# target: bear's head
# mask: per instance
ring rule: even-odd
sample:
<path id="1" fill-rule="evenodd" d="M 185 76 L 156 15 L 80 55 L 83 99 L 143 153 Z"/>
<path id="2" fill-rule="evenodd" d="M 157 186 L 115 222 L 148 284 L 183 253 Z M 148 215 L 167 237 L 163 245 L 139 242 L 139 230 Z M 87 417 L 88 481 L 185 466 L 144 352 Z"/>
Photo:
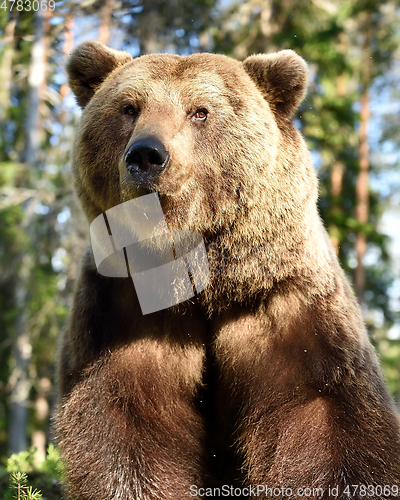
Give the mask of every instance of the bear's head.
<path id="1" fill-rule="evenodd" d="M 77 193 L 90 222 L 101 213 L 125 201 L 152 192 L 158 193 L 166 222 L 170 229 L 200 231 L 208 242 L 218 241 L 228 250 L 238 246 L 261 247 L 267 255 L 268 264 L 279 268 L 282 257 L 273 262 L 278 249 L 300 248 L 304 243 L 314 246 L 310 234 L 318 219 L 316 210 L 317 182 L 304 141 L 291 120 L 306 91 L 307 67 L 303 59 L 290 50 L 264 55 L 254 55 L 241 62 L 225 56 L 202 53 L 183 57 L 177 55 L 157 54 L 133 58 L 127 53 L 110 49 L 97 42 L 86 42 L 76 48 L 70 57 L 67 67 L 70 85 L 83 111 L 75 142 L 73 175 Z"/>
<path id="2" fill-rule="evenodd" d="M 73 172 L 78 192 L 90 220 L 107 209 L 131 198 L 154 191 L 159 193 L 167 221 L 177 229 L 183 228 L 210 231 L 231 225 L 241 212 L 268 206 L 262 199 L 278 186 L 275 177 L 279 175 L 282 194 L 288 196 L 290 191 L 297 189 L 307 171 L 303 165 L 308 159 L 301 139 L 289 120 L 306 93 L 307 70 L 304 61 L 292 51 L 286 50 L 274 54 L 251 56 L 242 63 L 222 55 L 197 54 L 186 57 L 161 54 L 144 56 L 134 59 L 128 53 L 112 50 L 97 42 L 87 42 L 75 49 L 68 62 L 69 83 L 83 111 L 76 142 Z M 285 174 L 290 175 L 289 186 L 283 182 Z M 307 192 L 295 200 L 302 204 Z M 315 192 L 315 184 L 311 178 L 310 190 Z"/>

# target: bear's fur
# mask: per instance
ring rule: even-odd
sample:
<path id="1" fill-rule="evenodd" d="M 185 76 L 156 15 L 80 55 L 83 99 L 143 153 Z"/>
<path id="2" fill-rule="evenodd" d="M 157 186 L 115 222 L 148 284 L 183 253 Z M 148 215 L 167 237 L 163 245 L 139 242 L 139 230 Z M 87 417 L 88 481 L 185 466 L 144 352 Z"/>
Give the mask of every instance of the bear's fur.
<path id="1" fill-rule="evenodd" d="M 317 182 L 303 138 L 290 120 L 306 92 L 307 66 L 292 50 L 249 57 L 243 63 L 221 55 L 147 55 L 134 59 L 127 53 L 112 50 L 94 41 L 76 47 L 68 62 L 69 83 L 83 111 L 75 142 L 72 170 L 76 191 L 90 224 L 99 214 L 127 200 L 157 191 L 169 229 L 199 231 L 206 242 L 211 272 L 211 284 L 191 301 L 148 315 L 142 316 L 132 280 L 100 276 L 89 247 L 83 259 L 70 318 L 61 341 L 59 367 L 60 404 L 57 419 L 58 438 L 66 464 L 69 495 L 76 500 L 190 499 L 212 494 L 199 488 L 258 486 L 292 489 L 294 498 L 298 488 L 324 488 L 323 498 L 329 498 L 329 487 L 338 486 L 338 499 L 366 499 L 359 485 L 400 485 L 400 437 L 397 413 L 383 380 L 377 359 L 366 333 L 357 303 L 334 253 L 316 208 Z M 163 172 L 145 181 L 127 171 L 126 152 L 136 140 L 151 137 L 161 141 L 170 158 Z M 370 490 L 374 499 L 395 497 L 393 488 L 386 496 L 378 489 Z M 275 490 L 274 499 L 290 496 Z M 307 498 L 322 498 L 317 490 Z"/>

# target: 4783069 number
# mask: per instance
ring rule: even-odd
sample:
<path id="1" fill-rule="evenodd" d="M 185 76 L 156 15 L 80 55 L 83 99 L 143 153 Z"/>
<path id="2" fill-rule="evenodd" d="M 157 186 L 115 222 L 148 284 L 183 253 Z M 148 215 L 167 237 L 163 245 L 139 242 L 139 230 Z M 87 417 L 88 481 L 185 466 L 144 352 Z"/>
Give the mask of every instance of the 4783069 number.
<path id="1" fill-rule="evenodd" d="M 350 498 L 356 495 L 364 497 L 395 497 L 399 496 L 400 492 L 399 486 L 397 485 L 349 485 L 344 488 L 343 493 L 350 496 Z"/>
<path id="2" fill-rule="evenodd" d="M 0 6 L 0 8 L 10 12 L 15 11 L 21 12 L 22 11 L 36 11 L 47 11 L 45 10 L 54 11 L 55 9 L 55 0 L 3 0 Z"/>

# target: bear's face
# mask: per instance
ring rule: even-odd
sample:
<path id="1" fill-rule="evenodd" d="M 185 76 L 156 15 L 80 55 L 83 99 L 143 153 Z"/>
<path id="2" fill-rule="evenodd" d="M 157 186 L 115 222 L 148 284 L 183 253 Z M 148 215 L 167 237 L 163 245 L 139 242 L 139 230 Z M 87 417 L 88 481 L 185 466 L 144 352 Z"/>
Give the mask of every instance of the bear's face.
<path id="1" fill-rule="evenodd" d="M 296 203 L 302 203 L 315 192 L 315 181 L 303 159 L 308 156 L 289 119 L 305 94 L 306 68 L 304 61 L 290 50 L 267 56 L 252 56 L 242 63 L 221 55 L 197 54 L 186 57 L 171 55 L 150 55 L 132 59 L 129 54 L 109 49 L 96 42 L 88 42 L 78 47 L 72 55 L 68 65 L 70 84 L 84 110 L 76 139 L 73 171 L 78 194 L 90 221 L 100 213 L 124 201 L 154 191 L 159 194 L 165 217 L 171 229 L 194 229 L 208 234 L 233 224 L 242 214 L 260 216 L 260 210 L 267 216 L 265 199 L 277 197 L 276 179 L 279 175 L 282 191 L 280 207 L 285 210 L 284 199 L 291 203 L 287 192 L 302 183 L 303 195 L 294 197 Z"/>

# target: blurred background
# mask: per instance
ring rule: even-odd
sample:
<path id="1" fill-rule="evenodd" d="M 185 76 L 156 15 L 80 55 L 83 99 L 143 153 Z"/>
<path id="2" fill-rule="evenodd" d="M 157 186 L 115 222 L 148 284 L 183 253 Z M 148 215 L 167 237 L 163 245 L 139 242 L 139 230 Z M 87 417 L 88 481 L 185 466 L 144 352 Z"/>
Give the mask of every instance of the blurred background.
<path id="1" fill-rule="evenodd" d="M 86 242 L 88 226 L 75 202 L 69 172 L 74 128 L 80 112 L 67 85 L 64 67 L 67 56 L 76 45 L 85 40 L 95 39 L 136 56 L 151 52 L 170 52 L 184 55 L 202 51 L 218 52 L 242 59 L 253 53 L 292 48 L 307 60 L 312 71 L 309 92 L 294 120 L 307 140 L 321 182 L 319 207 L 343 266 L 353 283 L 373 342 L 379 353 L 391 392 L 400 405 L 400 49 L 400 1 L 368 0 L 157 0 L 18 1 L 0 0 L 0 460 L 4 465 L 10 453 L 36 448 L 36 459 L 43 457 L 51 440 L 50 421 L 55 402 L 54 369 L 57 337 L 69 310 L 80 257 Z"/>

